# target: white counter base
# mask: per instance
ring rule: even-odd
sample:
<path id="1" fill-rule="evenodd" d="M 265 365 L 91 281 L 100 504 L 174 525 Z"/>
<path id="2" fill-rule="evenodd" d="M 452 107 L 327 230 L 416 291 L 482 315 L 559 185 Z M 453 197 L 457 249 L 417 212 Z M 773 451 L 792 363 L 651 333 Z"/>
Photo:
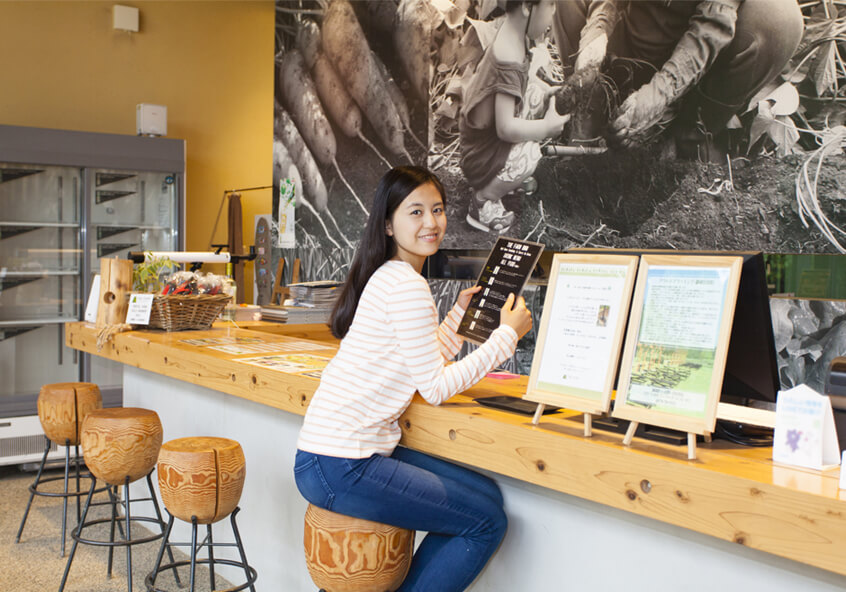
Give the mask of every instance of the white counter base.
<path id="1" fill-rule="evenodd" d="M 491 473 L 503 490 L 510 527 L 501 548 L 471 588 L 472 592 L 584 591 L 675 592 L 753 592 L 832 592 L 846 590 L 846 577 L 609 507 Z M 312 592 L 317 590 L 307 573 L 303 552 L 303 516 L 307 505 L 295 487 L 292 470 L 300 416 L 127 365 L 124 369 L 124 405 L 153 409 L 159 414 L 164 430 L 164 441 L 187 436 L 219 436 L 237 440 L 245 451 L 247 470 L 238 523 L 249 563 L 259 572 L 255 588 L 260 592 Z M 228 519 L 214 525 L 215 541 L 231 541 Z M 172 540 L 190 541 L 190 526 L 177 520 Z M 243 582 L 243 573 L 221 566 L 219 573 L 234 583 Z M 216 556 L 229 557 L 228 552 L 216 551 Z"/>

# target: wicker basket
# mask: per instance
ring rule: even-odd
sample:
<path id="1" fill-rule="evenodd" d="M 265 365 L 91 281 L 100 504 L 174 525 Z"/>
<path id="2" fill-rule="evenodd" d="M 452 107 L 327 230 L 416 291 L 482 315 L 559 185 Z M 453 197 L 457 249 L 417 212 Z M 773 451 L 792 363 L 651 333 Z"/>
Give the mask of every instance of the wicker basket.
<path id="1" fill-rule="evenodd" d="M 169 331 L 176 331 L 190 329 L 209 329 L 227 304 L 231 300 L 231 296 L 223 294 L 211 295 L 201 294 L 199 295 L 158 295 L 154 296 L 148 327 L 153 328 L 159 328 Z"/>

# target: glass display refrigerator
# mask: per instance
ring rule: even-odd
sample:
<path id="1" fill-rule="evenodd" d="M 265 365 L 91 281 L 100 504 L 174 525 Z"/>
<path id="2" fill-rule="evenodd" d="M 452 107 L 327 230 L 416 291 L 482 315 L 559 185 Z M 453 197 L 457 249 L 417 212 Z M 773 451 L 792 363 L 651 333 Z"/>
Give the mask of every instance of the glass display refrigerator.
<path id="1" fill-rule="evenodd" d="M 82 320 L 94 276 L 99 272 L 101 257 L 126 257 L 129 251 L 184 250 L 184 188 L 185 144 L 182 140 L 0 125 L 0 465 L 39 461 L 44 449 L 43 431 L 38 420 L 36 402 L 42 383 L 84 381 L 98 384 L 106 407 L 122 404 L 122 365 L 96 356 L 89 356 L 64 346 L 64 322 Z M 57 448 L 50 454 L 63 459 L 64 448 Z"/>

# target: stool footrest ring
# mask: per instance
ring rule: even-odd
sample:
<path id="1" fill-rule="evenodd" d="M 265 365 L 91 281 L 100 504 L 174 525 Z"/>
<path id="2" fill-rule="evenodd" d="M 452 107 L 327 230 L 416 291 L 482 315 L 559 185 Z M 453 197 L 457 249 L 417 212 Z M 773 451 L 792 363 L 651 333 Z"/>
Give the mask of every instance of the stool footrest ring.
<path id="1" fill-rule="evenodd" d="M 222 564 L 249 570 L 250 576 L 246 582 L 236 587 L 227 588 L 225 592 L 238 592 L 246 589 L 253 585 L 257 578 L 257 572 L 253 567 L 234 560 L 214 558 L 214 565 Z M 161 573 L 171 569 L 182 567 L 188 567 L 192 564 L 190 560 L 182 560 L 175 562 L 160 566 L 156 572 L 151 572 L 145 579 L 145 583 L 147 587 L 147 592 L 167 592 L 159 588 L 153 586 L 153 574 Z M 207 559 L 196 559 L 194 565 L 207 565 L 211 562 Z M 232 543 L 225 546 L 237 546 Z M 168 545 L 175 545 L 178 543 L 168 543 Z M 220 546 L 216 542 L 214 546 Z"/>
<path id="2" fill-rule="evenodd" d="M 83 538 L 79 536 L 80 526 L 71 530 L 71 536 L 74 540 L 84 544 L 99 546 L 105 546 L 120 547 L 145 543 L 161 539 L 164 533 L 162 532 L 143 538 L 134 538 L 128 541 L 124 539 L 115 541 L 90 539 Z M 140 517 L 130 516 L 130 523 L 141 522 L 148 522 L 157 524 L 163 528 L 165 524 L 157 519 L 150 517 Z M 108 523 L 112 523 L 112 518 L 103 518 L 85 522 L 81 528 L 88 528 L 98 524 Z M 125 517 L 120 517 L 116 519 L 125 523 Z"/>
<path id="3" fill-rule="evenodd" d="M 65 481 L 65 476 L 56 476 L 54 477 L 42 478 L 39 482 L 30 484 L 29 491 L 37 496 L 50 497 L 76 497 L 87 496 L 90 491 L 87 489 L 75 491 L 61 492 L 42 491 L 36 487 L 46 483 L 56 481 Z M 96 478 L 89 473 L 80 474 L 79 478 L 92 480 Z M 108 490 L 110 486 L 105 486 L 95 490 L 94 493 L 101 493 Z"/>

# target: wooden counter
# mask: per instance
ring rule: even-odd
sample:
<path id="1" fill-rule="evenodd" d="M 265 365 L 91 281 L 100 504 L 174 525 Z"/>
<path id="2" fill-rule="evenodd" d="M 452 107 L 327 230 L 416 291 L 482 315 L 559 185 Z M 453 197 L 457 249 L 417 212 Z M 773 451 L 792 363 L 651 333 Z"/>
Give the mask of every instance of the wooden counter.
<path id="1" fill-rule="evenodd" d="M 544 416 L 539 426 L 531 426 L 531 418 L 484 408 L 473 402 L 472 397 L 507 394 L 519 396 L 526 387 L 527 378 L 486 380 L 437 408 L 417 397 L 400 421 L 407 446 L 554 490 L 759 550 L 846 576 L 846 502 L 838 487 L 839 470 L 825 473 L 775 466 L 771 461 L 771 448 L 742 448 L 720 441 L 698 446 L 698 460 L 687 461 L 685 446 L 666 445 L 635 439 L 632 448 L 622 447 L 622 436 L 598 432 L 591 438 L 583 438 L 580 418 L 562 413 Z M 184 344 L 180 340 L 229 336 L 257 336 L 255 329 L 272 329 L 268 339 L 286 340 L 285 332 L 298 338 L 315 337 L 330 344 L 324 329 L 312 333 L 299 326 L 253 325 L 252 330 L 221 327 L 210 330 L 173 333 L 138 331 L 119 334 L 99 353 L 96 348 L 96 331 L 91 323 L 66 324 L 66 343 L 70 347 L 302 416 L 318 383 L 316 379 L 248 365 L 233 355 Z M 315 355 L 331 356 L 334 350 L 320 350 Z"/>

